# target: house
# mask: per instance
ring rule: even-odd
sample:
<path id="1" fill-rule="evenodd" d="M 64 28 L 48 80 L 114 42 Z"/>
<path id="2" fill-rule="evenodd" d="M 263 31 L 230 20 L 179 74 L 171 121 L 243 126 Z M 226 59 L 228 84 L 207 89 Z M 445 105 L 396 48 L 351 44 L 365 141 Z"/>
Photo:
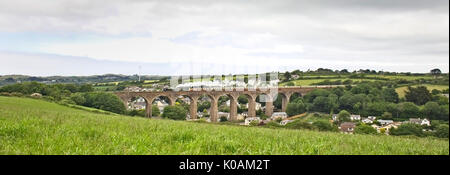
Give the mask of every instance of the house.
<path id="1" fill-rule="evenodd" d="M 338 114 L 332 114 L 332 120 L 334 121 L 338 121 Z"/>
<path id="2" fill-rule="evenodd" d="M 382 129 L 384 129 L 386 134 L 389 134 L 389 131 L 393 128 L 397 128 L 399 127 L 395 124 L 391 123 L 392 124 L 388 124 L 385 126 L 381 127 L 376 131 L 380 132 L 380 129 L 384 128 Z"/>
<path id="3" fill-rule="evenodd" d="M 355 124 L 351 122 L 345 122 L 340 125 L 340 129 L 342 132 L 349 133 L 353 133 L 355 126 Z"/>
<path id="4" fill-rule="evenodd" d="M 368 118 L 363 118 L 365 119 L 361 120 L 363 123 L 368 124 L 372 124 L 373 122 L 373 120 L 371 120 Z"/>
<path id="5" fill-rule="evenodd" d="M 163 111 L 165 107 L 169 105 L 168 103 L 167 103 L 163 100 L 157 100 L 156 103 L 156 105 L 161 112 Z"/>
<path id="6" fill-rule="evenodd" d="M 255 110 L 259 110 L 262 109 L 262 104 L 257 102 L 255 104 Z M 246 106 L 246 108 L 249 108 L 249 103 L 247 103 Z"/>
<path id="7" fill-rule="evenodd" d="M 228 118 L 226 119 L 229 120 L 230 114 L 231 113 L 222 112 L 218 112 L 218 117 L 219 119 L 223 117 L 224 117 Z"/>
<path id="8" fill-rule="evenodd" d="M 407 121 L 406 123 L 411 123 L 421 125 L 425 125 L 430 126 L 431 124 L 429 120 L 425 119 L 421 120 L 423 119 L 417 118 L 411 118 L 410 117 L 409 122 Z"/>
<path id="9" fill-rule="evenodd" d="M 291 76 L 291 79 L 296 80 L 300 78 L 300 76 L 295 74 Z"/>
<path id="10" fill-rule="evenodd" d="M 240 121 L 246 119 L 244 118 L 246 117 L 241 114 L 237 114 L 237 120 Z"/>
<path id="11" fill-rule="evenodd" d="M 257 121 L 259 123 L 260 122 L 260 118 L 258 117 L 248 117 L 250 118 L 246 118 L 245 121 L 245 125 L 251 125 L 249 124 L 253 121 Z"/>
<path id="12" fill-rule="evenodd" d="M 272 114 L 271 119 L 274 120 L 279 119 L 277 118 L 286 119 L 288 116 L 286 112 L 285 112 L 276 112 Z"/>
<path id="13" fill-rule="evenodd" d="M 125 87 L 124 91 L 135 92 L 139 92 L 143 90 L 139 87 L 135 86 L 130 86 L 126 88 Z"/>
<path id="14" fill-rule="evenodd" d="M 378 122 L 382 125 L 388 125 L 394 123 L 393 120 L 378 120 Z"/>
<path id="15" fill-rule="evenodd" d="M 377 117 L 373 116 L 368 116 L 367 118 L 372 121 L 376 120 Z"/>
<path id="16" fill-rule="evenodd" d="M 351 115 L 350 118 L 351 121 L 357 121 L 361 120 L 361 116 L 359 115 Z"/>
<path id="17" fill-rule="evenodd" d="M 293 122 L 293 120 L 282 120 L 280 123 L 280 125 L 284 125 L 283 126 L 291 122 Z"/>

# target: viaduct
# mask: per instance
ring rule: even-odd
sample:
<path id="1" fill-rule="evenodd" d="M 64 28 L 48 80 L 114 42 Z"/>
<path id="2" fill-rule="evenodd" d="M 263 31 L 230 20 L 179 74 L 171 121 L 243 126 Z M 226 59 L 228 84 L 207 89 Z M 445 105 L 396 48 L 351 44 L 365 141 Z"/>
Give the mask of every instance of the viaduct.
<path id="1" fill-rule="evenodd" d="M 296 92 L 302 96 L 311 91 L 318 88 L 332 88 L 329 86 L 316 86 L 312 87 L 283 87 L 271 89 L 270 88 L 262 89 L 264 88 L 246 89 L 233 89 L 207 90 L 203 89 L 197 90 L 177 91 L 145 92 L 134 92 L 126 91 L 114 92 L 124 103 L 127 109 L 128 107 L 128 102 L 134 97 L 141 97 L 145 99 L 147 105 L 146 108 L 146 117 L 152 117 L 152 104 L 155 99 L 163 96 L 169 98 L 169 105 L 174 105 L 177 98 L 181 96 L 188 97 L 190 100 L 190 119 L 197 119 L 197 106 L 198 100 L 202 95 L 206 95 L 211 99 L 210 118 L 211 122 L 218 122 L 218 99 L 222 96 L 228 96 L 230 100 L 230 120 L 234 122 L 237 118 L 237 108 L 238 102 L 237 100 L 240 95 L 244 95 L 248 97 L 249 104 L 248 111 L 248 117 L 256 117 L 256 98 L 260 95 L 264 95 L 266 103 L 265 115 L 271 116 L 273 112 L 273 102 L 277 94 L 282 97 L 282 111 L 285 112 L 291 96 Z"/>

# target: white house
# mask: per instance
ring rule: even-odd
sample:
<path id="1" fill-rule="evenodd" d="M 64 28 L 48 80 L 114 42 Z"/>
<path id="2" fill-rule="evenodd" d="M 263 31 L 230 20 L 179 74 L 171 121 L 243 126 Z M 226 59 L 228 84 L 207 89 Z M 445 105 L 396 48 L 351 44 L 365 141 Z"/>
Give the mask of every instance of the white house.
<path id="1" fill-rule="evenodd" d="M 255 110 L 259 110 L 263 108 L 262 107 L 261 103 L 256 102 L 255 105 Z M 249 108 L 249 103 L 248 104 L 247 102 L 246 107 Z"/>
<path id="2" fill-rule="evenodd" d="M 388 125 L 394 123 L 393 120 L 378 120 L 378 122 L 382 125 Z"/>
<path id="3" fill-rule="evenodd" d="M 271 117 L 272 120 L 276 120 L 277 118 L 286 119 L 288 116 L 286 112 L 274 112 Z"/>
<path id="4" fill-rule="evenodd" d="M 245 125 L 251 125 L 249 124 L 253 121 L 257 121 L 259 123 L 260 122 L 260 118 L 258 117 L 248 117 L 250 118 L 246 118 L 245 121 Z"/>
<path id="5" fill-rule="evenodd" d="M 332 117 L 333 122 L 334 121 L 338 121 L 338 114 L 333 114 Z"/>
<path id="6" fill-rule="evenodd" d="M 368 118 L 364 118 L 362 121 L 363 123 L 367 124 L 371 124 L 374 122 Z"/>
<path id="7" fill-rule="evenodd" d="M 367 118 L 372 121 L 376 120 L 377 117 L 373 116 L 368 116 Z"/>
<path id="8" fill-rule="evenodd" d="M 408 123 L 418 124 L 421 125 L 425 125 L 429 126 L 431 125 L 430 121 L 426 119 L 414 118 L 410 118 Z"/>
<path id="9" fill-rule="evenodd" d="M 361 116 L 359 115 L 351 115 L 350 118 L 351 121 L 356 121 L 354 120 L 358 121 L 361 120 Z"/>
<path id="10" fill-rule="evenodd" d="M 229 120 L 230 114 L 231 113 L 219 112 L 218 113 L 218 118 L 220 119 L 222 117 L 226 117 L 227 119 L 228 120 Z"/>

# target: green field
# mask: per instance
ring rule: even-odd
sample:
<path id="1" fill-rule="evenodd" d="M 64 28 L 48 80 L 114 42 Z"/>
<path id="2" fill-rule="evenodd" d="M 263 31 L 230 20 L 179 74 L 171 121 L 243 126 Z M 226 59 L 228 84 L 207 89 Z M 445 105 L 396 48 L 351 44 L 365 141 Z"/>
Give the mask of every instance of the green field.
<path id="1" fill-rule="evenodd" d="M 116 115 L 110 115 L 94 113 L 40 100 L 12 97 L 0 97 L 0 154 L 177 154 L 301 154 L 423 154 L 438 154 L 449 155 L 449 140 L 447 139 L 361 135 L 349 135 L 337 133 L 300 130 L 274 129 L 253 127 L 234 126 L 178 121 L 149 119 Z"/>
<path id="2" fill-rule="evenodd" d="M 440 90 L 441 91 L 447 89 L 449 89 L 449 86 L 445 85 L 420 85 L 422 86 L 426 86 L 427 88 L 430 92 L 434 89 Z M 405 95 L 405 90 L 407 90 L 407 86 L 403 86 L 403 87 L 396 88 L 396 91 L 399 95 L 399 97 L 404 97 Z M 413 85 L 415 86 L 411 86 L 414 87 L 420 86 L 418 85 Z"/>
<path id="3" fill-rule="evenodd" d="M 311 84 L 322 82 L 326 80 L 333 81 L 342 80 L 340 81 L 351 80 L 353 81 L 353 83 L 364 81 L 376 81 L 378 80 L 370 79 L 365 79 L 357 78 L 359 79 L 341 78 L 330 78 L 328 79 L 305 79 L 293 80 L 286 82 L 280 83 L 280 86 L 285 86 L 287 83 L 292 82 L 296 85 L 294 86 L 304 86 L 313 85 Z"/>

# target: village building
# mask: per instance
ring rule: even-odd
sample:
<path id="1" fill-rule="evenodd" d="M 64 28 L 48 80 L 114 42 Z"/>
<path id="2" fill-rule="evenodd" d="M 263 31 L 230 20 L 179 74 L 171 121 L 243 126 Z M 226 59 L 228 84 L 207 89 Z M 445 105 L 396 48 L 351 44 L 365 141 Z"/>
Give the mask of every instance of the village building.
<path id="1" fill-rule="evenodd" d="M 355 124 L 351 122 L 345 122 L 341 124 L 340 127 L 339 127 L 342 132 L 347 133 L 353 133 L 355 126 Z"/>
<path id="2" fill-rule="evenodd" d="M 369 118 L 365 118 L 362 120 L 360 121 L 366 124 L 372 124 L 373 122 L 373 120 L 370 120 Z"/>
<path id="3" fill-rule="evenodd" d="M 123 90 L 125 91 L 134 92 L 138 92 L 142 91 L 142 88 L 135 86 L 130 86 L 128 87 L 127 87 Z"/>
<path id="4" fill-rule="evenodd" d="M 414 118 L 410 118 L 409 121 L 404 122 L 406 123 L 411 123 L 421 125 L 431 126 L 431 124 L 429 120 L 427 119 Z"/>
<path id="5" fill-rule="evenodd" d="M 338 114 L 332 114 L 332 120 L 334 121 L 338 121 Z"/>
<path id="6" fill-rule="evenodd" d="M 257 121 L 259 123 L 261 121 L 259 117 L 248 117 L 250 118 L 246 118 L 245 121 L 245 125 L 251 125 L 249 124 L 253 121 Z"/>
<path id="7" fill-rule="evenodd" d="M 394 123 L 394 121 L 392 120 L 378 120 L 378 122 L 382 125 L 388 125 Z"/>
<path id="8" fill-rule="evenodd" d="M 350 115 L 350 120 L 353 121 L 360 121 L 361 120 L 361 116 L 359 115 Z"/>
<path id="9" fill-rule="evenodd" d="M 228 120 L 229 120 L 230 114 L 231 113 L 222 112 L 218 112 L 218 117 L 219 119 L 223 117 L 224 117 Z"/>
<path id="10" fill-rule="evenodd" d="M 275 119 L 281 118 L 282 120 L 287 118 L 288 116 L 286 112 L 274 112 L 271 117 L 272 120 L 277 120 Z"/>

